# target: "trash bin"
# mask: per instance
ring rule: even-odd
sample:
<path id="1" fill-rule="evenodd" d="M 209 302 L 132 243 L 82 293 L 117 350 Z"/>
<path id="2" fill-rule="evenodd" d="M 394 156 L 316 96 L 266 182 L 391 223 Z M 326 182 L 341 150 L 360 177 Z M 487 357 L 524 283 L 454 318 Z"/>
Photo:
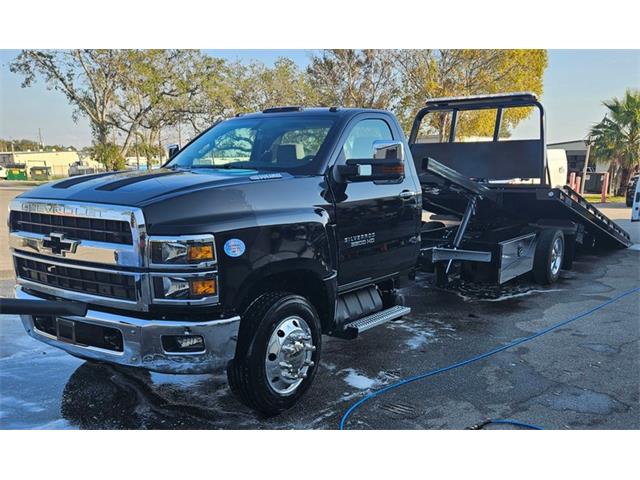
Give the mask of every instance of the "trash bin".
<path id="1" fill-rule="evenodd" d="M 51 168 L 43 166 L 35 166 L 30 168 L 30 178 L 33 180 L 50 180 L 51 176 Z"/>
<path id="2" fill-rule="evenodd" d="M 27 176 L 26 165 L 14 164 L 6 164 L 7 174 L 7 180 L 27 180 Z"/>

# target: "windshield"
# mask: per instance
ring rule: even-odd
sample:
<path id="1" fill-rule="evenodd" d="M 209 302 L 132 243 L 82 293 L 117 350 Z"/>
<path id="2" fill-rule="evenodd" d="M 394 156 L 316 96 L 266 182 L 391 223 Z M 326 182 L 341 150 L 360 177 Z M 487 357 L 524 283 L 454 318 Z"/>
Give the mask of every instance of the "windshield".
<path id="1" fill-rule="evenodd" d="M 261 169 L 285 171 L 306 174 L 315 173 L 317 164 L 315 160 L 335 122 L 332 118 L 323 117 L 301 116 L 293 117 L 273 117 L 235 119 L 223 122 L 205 133 L 186 147 L 168 163 L 166 167 L 191 168 L 206 168 Z"/>

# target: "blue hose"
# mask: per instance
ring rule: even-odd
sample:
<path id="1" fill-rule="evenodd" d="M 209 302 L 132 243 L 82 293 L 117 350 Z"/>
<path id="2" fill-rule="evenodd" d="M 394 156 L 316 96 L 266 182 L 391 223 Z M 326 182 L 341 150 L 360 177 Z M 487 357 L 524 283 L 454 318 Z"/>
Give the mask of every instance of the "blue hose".
<path id="1" fill-rule="evenodd" d="M 344 430 L 346 422 L 353 412 L 366 402 L 376 397 L 405 385 L 452 370 L 459 368 L 489 357 L 518 345 L 525 343 L 570 323 L 590 315 L 595 312 L 632 294 L 640 291 L 640 287 L 637 287 L 621 294 L 591 309 L 576 315 L 568 319 L 541 330 L 531 335 L 514 341 L 484 353 L 478 355 L 468 359 L 457 362 L 445 367 L 415 375 L 370 393 L 349 407 L 342 417 L 339 426 L 340 430 Z"/>
<path id="2" fill-rule="evenodd" d="M 481 430 L 485 426 L 491 424 L 500 424 L 516 426 L 521 427 L 526 429 L 537 430 L 543 430 L 543 428 L 539 426 L 531 424 L 524 423 L 519 421 L 507 419 L 491 419 L 480 423 L 470 428 L 472 430 Z"/>

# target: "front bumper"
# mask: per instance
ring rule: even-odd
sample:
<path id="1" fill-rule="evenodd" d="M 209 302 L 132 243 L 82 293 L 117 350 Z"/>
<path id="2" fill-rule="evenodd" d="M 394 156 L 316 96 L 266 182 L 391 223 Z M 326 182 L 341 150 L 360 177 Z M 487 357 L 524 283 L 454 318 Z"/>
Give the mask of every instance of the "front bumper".
<path id="1" fill-rule="evenodd" d="M 205 373 L 224 366 L 234 357 L 236 348 L 240 320 L 240 316 L 204 322 L 196 322 L 161 320 L 149 320 L 92 310 L 88 310 L 85 317 L 64 316 L 68 320 L 117 329 L 122 333 L 123 348 L 121 352 L 69 342 L 35 328 L 33 316 L 20 315 L 27 334 L 38 340 L 66 351 L 77 357 L 143 368 L 164 373 L 182 373 L 186 374 Z M 197 353 L 176 353 L 164 351 L 161 338 L 166 335 L 184 335 L 187 333 L 204 337 L 205 350 Z M 25 291 L 21 286 L 16 286 L 16 298 L 35 300 L 41 299 Z"/>

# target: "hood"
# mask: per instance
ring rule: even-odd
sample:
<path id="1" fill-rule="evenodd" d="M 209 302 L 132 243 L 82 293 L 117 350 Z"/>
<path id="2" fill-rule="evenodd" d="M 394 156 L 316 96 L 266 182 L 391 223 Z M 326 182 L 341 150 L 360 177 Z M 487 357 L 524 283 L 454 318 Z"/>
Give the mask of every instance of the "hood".
<path id="1" fill-rule="evenodd" d="M 118 172 L 78 176 L 40 186 L 22 194 L 20 198 L 62 200 L 122 205 L 141 207 L 158 201 L 204 189 L 215 188 L 264 181 L 272 181 L 291 176 L 285 173 L 276 173 L 272 171 L 239 170 L 207 169 L 185 170 L 161 169 L 150 171 Z"/>

